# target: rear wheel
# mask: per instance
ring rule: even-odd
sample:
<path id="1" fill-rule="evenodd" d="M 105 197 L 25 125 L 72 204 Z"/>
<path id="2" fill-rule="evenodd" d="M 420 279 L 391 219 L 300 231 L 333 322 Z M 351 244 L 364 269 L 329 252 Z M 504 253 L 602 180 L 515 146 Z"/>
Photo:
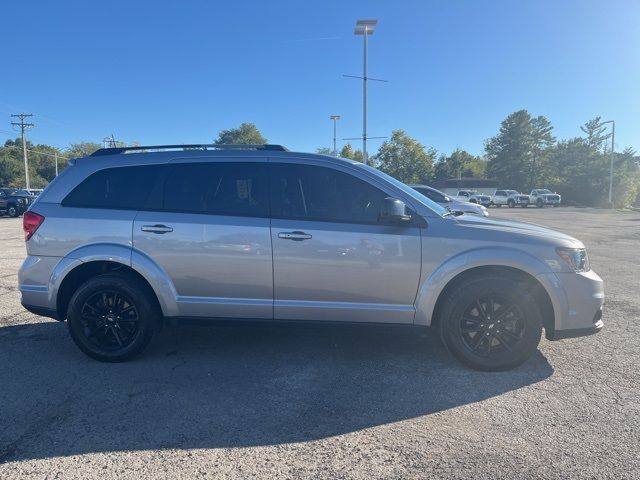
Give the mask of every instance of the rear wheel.
<path id="1" fill-rule="evenodd" d="M 527 290 L 511 280 L 500 277 L 476 277 L 463 282 L 455 287 L 445 300 L 439 314 L 440 333 L 444 344 L 457 359 L 466 365 L 477 370 L 494 371 L 508 370 L 521 364 L 534 354 L 541 338 L 542 326 L 542 319 L 539 307 Z"/>
<path id="2" fill-rule="evenodd" d="M 128 360 L 142 351 L 148 344 L 155 330 L 159 314 L 150 298 L 150 293 L 143 283 L 133 275 L 122 273 L 108 273 L 90 279 L 77 290 L 70 301 L 67 317 L 68 326 L 72 338 L 78 347 L 87 355 L 97 360 L 107 362 L 120 362 Z"/>

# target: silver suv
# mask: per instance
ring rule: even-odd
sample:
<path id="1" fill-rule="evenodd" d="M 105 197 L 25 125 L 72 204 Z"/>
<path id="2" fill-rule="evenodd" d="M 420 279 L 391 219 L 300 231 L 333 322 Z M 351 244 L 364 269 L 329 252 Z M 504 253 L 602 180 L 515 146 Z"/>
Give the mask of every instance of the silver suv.
<path id="1" fill-rule="evenodd" d="M 536 351 L 543 327 L 549 340 L 596 333 L 602 326 L 603 282 L 590 268 L 583 243 L 571 237 L 542 227 L 472 215 L 457 216 L 406 185 L 373 168 L 357 162 L 312 154 L 294 153 L 275 145 L 239 146 L 186 145 L 103 149 L 86 158 L 77 159 L 43 191 L 23 218 L 28 255 L 18 274 L 23 306 L 33 313 L 67 321 L 72 339 L 85 354 L 102 361 L 125 361 L 143 350 L 165 319 L 195 318 L 218 320 L 271 320 L 377 323 L 436 327 L 446 347 L 466 365 L 483 370 L 505 370 L 522 363 Z"/>

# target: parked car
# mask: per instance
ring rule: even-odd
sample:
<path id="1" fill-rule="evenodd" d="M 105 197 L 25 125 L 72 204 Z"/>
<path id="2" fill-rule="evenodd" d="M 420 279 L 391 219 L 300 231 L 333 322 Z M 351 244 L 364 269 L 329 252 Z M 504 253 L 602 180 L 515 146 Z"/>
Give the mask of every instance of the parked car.
<path id="1" fill-rule="evenodd" d="M 485 206 L 472 203 L 466 201 L 462 202 L 451 198 L 441 191 L 425 185 L 409 185 L 411 187 L 431 200 L 443 206 L 451 211 L 484 216 L 488 216 L 489 214 L 487 209 Z"/>
<path id="2" fill-rule="evenodd" d="M 533 189 L 530 194 L 532 203 L 534 203 L 538 208 L 542 208 L 546 205 L 551 205 L 554 207 L 559 207 L 561 202 L 561 196 L 547 189 Z"/>
<path id="3" fill-rule="evenodd" d="M 18 217 L 26 211 L 35 198 L 26 191 L 21 190 L 17 190 L 13 188 L 0 188 L 0 213 L 14 217 Z"/>
<path id="4" fill-rule="evenodd" d="M 27 190 L 32 196 L 36 196 L 40 195 L 43 191 L 43 189 L 30 189 L 28 190 Z"/>
<path id="5" fill-rule="evenodd" d="M 459 201 L 480 204 L 487 207 L 491 204 L 491 197 L 487 195 L 483 195 L 474 190 L 460 190 L 454 198 L 454 199 Z"/>
<path id="6" fill-rule="evenodd" d="M 496 190 L 492 198 L 492 202 L 495 206 L 500 207 L 503 205 L 507 205 L 509 208 L 513 208 L 517 205 L 525 208 L 529 206 L 530 202 L 530 198 L 527 194 L 522 194 L 515 190 Z"/>
<path id="7" fill-rule="evenodd" d="M 535 352 L 543 331 L 551 340 L 597 333 L 602 327 L 603 281 L 590 268 L 585 247 L 579 240 L 544 227 L 474 215 L 456 215 L 396 179 L 359 162 L 320 155 L 289 152 L 281 146 L 241 146 L 187 145 L 101 149 L 87 158 L 74 159 L 37 199 L 23 218 L 27 255 L 18 274 L 24 308 L 34 313 L 66 321 L 73 341 L 85 354 L 102 361 L 117 362 L 129 359 L 143 350 L 164 321 L 191 318 L 233 321 L 324 321 L 344 323 L 378 323 L 436 328 L 448 350 L 466 365 L 483 370 L 505 370 L 522 363 Z"/>

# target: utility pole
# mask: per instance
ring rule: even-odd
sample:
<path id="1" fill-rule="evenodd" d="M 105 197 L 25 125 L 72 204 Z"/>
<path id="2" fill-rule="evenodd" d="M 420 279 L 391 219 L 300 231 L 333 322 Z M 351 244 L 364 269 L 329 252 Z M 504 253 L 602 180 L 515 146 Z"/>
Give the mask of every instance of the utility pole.
<path id="1" fill-rule="evenodd" d="M 58 174 L 58 159 L 57 152 L 54 153 L 55 167 L 55 175 L 57 178 Z"/>
<path id="2" fill-rule="evenodd" d="M 25 119 L 34 116 L 31 114 L 19 113 L 21 114 L 12 114 L 11 117 L 14 118 L 19 118 L 20 122 L 11 122 L 11 125 L 14 126 L 20 127 L 21 131 L 21 135 L 23 150 L 23 155 L 24 161 L 26 189 L 30 189 L 30 185 L 27 152 L 25 134 L 26 129 L 36 126 L 32 123 L 26 123 Z"/>
<path id="3" fill-rule="evenodd" d="M 339 115 L 331 115 L 330 118 L 333 122 L 333 156 L 337 158 L 337 145 L 336 141 L 337 125 L 337 120 L 340 120 L 341 116 Z"/>

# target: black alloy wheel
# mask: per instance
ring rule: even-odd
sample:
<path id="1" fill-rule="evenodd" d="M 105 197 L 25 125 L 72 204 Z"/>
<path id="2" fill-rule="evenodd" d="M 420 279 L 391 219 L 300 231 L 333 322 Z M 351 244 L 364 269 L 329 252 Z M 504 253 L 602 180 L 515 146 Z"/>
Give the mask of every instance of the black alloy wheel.
<path id="1" fill-rule="evenodd" d="M 72 297 L 67 311 L 67 322 L 72 339 L 83 352 L 94 359 L 107 362 L 119 362 L 128 360 L 138 354 L 146 347 L 155 331 L 159 326 L 160 313 L 153 292 L 147 284 L 130 272 L 113 272 L 100 275 L 90 279 L 78 288 Z"/>
<path id="2" fill-rule="evenodd" d="M 523 337 L 525 326 L 524 317 L 517 304 L 512 303 L 501 297 L 494 295 L 490 295 L 486 297 L 474 300 L 464 311 L 459 320 L 460 333 L 464 345 L 475 354 L 482 356 L 488 356 L 503 351 L 512 351 L 516 348 Z"/>
<path id="3" fill-rule="evenodd" d="M 135 305 L 125 294 L 108 290 L 95 293 L 85 301 L 81 308 L 81 320 L 86 338 L 99 349 L 110 351 L 118 350 L 131 344 L 138 333 L 140 324 L 140 319 Z"/>
<path id="4" fill-rule="evenodd" d="M 437 319 L 442 340 L 447 349 L 460 361 L 471 368 L 488 371 L 499 371 L 511 369 L 527 360 L 535 353 L 542 334 L 542 317 L 538 304 L 530 293 L 531 286 L 515 278 L 508 278 L 491 275 L 483 276 L 477 275 L 462 281 L 449 291 L 439 310 Z"/>

